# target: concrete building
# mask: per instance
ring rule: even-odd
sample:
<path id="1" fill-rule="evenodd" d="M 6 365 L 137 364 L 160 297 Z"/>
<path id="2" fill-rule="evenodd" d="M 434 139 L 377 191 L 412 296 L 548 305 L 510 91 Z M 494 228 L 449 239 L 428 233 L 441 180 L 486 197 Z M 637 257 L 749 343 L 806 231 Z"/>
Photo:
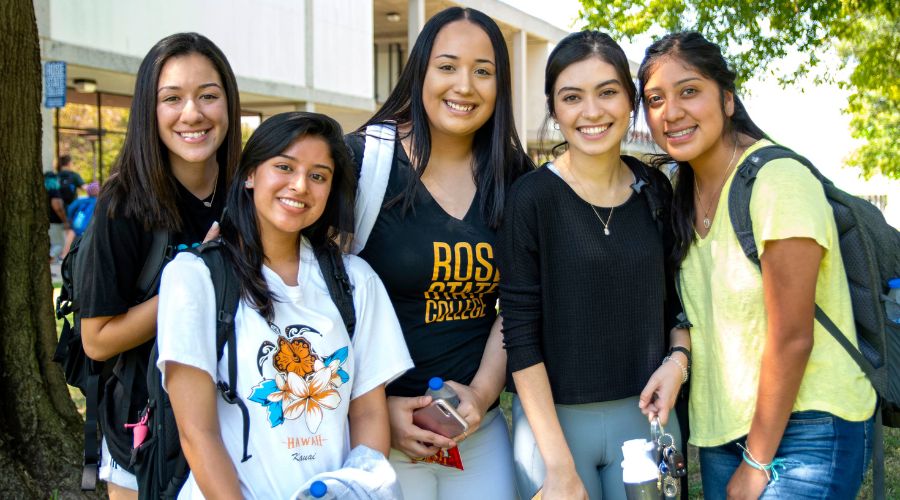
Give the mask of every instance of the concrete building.
<path id="1" fill-rule="evenodd" d="M 543 70 L 549 51 L 567 32 L 498 0 L 230 0 L 160 0 L 153 2 L 134 0 L 34 0 L 43 60 L 67 62 L 67 107 L 60 110 L 44 108 L 44 169 L 49 170 L 57 154 L 74 153 L 76 163 L 93 162 L 93 171 L 102 177 L 108 169 L 123 135 L 138 65 L 149 48 L 162 37 L 179 31 L 197 31 L 207 36 L 223 49 L 236 73 L 245 122 L 251 127 L 269 115 L 290 110 L 313 110 L 334 116 L 349 131 L 363 123 L 387 96 L 395 84 L 411 46 L 427 18 L 446 7 L 457 5 L 479 9 L 498 21 L 508 44 L 512 64 L 514 105 L 517 129 L 534 150 L 545 114 L 543 91 Z"/>

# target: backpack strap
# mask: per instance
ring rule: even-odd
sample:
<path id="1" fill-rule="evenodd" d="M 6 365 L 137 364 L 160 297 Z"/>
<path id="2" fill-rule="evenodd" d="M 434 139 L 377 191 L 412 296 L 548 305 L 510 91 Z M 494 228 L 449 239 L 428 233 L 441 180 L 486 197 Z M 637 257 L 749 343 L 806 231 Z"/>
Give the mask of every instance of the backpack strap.
<path id="1" fill-rule="evenodd" d="M 738 167 L 729 192 L 728 202 L 730 219 L 737 238 L 747 258 L 758 267 L 760 266 L 759 253 L 756 244 L 749 210 L 753 186 L 760 169 L 772 160 L 783 158 L 793 159 L 806 166 L 821 183 L 830 184 L 812 164 L 809 160 L 789 149 L 779 145 L 772 145 L 760 148 L 749 155 Z M 815 318 L 844 349 L 859 366 L 873 384 L 877 384 L 879 376 L 871 364 L 843 333 L 818 304 L 815 304 Z"/>
<path id="2" fill-rule="evenodd" d="M 355 308 L 353 301 L 352 288 L 339 248 L 333 242 L 328 242 L 321 248 L 313 249 L 330 295 L 339 311 L 351 340 L 354 334 L 356 321 Z"/>
<path id="3" fill-rule="evenodd" d="M 351 247 L 351 254 L 358 254 L 365 246 L 382 206 L 387 187 L 394 155 L 396 132 L 396 124 L 389 122 L 379 124 L 369 125 L 365 131 L 366 140 L 355 205 L 356 226 Z"/>
<path id="4" fill-rule="evenodd" d="M 142 302 L 147 300 L 157 293 L 164 265 L 174 258 L 174 250 L 170 242 L 170 233 L 166 230 L 158 229 L 154 230 L 150 250 L 142 268 L 136 285 Z"/>
<path id="5" fill-rule="evenodd" d="M 221 359 L 226 345 L 228 349 L 228 382 L 220 380 L 216 385 L 226 403 L 237 405 L 241 411 L 243 422 L 243 453 L 241 462 L 245 462 L 252 457 L 248 454 L 249 428 L 249 412 L 245 404 L 236 391 L 238 375 L 237 370 L 237 351 L 234 319 L 240 300 L 240 284 L 231 266 L 226 264 L 223 254 L 223 244 L 221 239 L 215 239 L 190 250 L 201 258 L 209 269 L 214 288 L 217 308 L 216 325 L 216 339 L 217 359 Z"/>
<path id="6" fill-rule="evenodd" d="M 623 161 L 629 166 L 635 177 L 635 181 L 631 186 L 634 191 L 639 194 L 644 194 L 650 210 L 651 217 L 656 224 L 660 235 L 665 235 L 665 226 L 666 222 L 665 213 L 668 206 L 666 198 L 671 202 L 671 193 L 666 197 L 664 186 L 660 186 L 658 182 L 654 182 L 650 175 L 647 165 L 640 161 L 630 156 L 622 156 Z"/>

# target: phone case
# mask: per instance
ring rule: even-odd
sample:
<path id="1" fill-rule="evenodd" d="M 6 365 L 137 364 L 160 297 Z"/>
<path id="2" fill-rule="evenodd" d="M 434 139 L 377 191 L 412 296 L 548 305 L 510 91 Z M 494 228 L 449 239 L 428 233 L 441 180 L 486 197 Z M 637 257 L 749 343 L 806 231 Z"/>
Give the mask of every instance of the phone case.
<path id="1" fill-rule="evenodd" d="M 452 439 L 461 435 L 468 429 L 468 425 L 464 418 L 459 415 L 452 406 L 442 399 L 436 399 L 427 406 L 414 411 L 413 414 L 413 423 L 419 427 Z"/>

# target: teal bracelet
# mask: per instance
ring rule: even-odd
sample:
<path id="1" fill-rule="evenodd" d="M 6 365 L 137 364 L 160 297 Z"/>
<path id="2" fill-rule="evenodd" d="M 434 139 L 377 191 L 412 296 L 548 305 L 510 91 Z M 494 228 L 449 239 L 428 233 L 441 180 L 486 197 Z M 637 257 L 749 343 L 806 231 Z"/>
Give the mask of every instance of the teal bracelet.
<path id="1" fill-rule="evenodd" d="M 756 461 L 748 452 L 747 448 L 739 445 L 744 450 L 742 453 L 743 461 L 756 470 L 762 470 L 771 482 L 776 482 L 779 478 L 777 467 L 785 468 L 784 459 L 778 458 L 774 458 L 772 462 L 768 464 L 762 464 Z"/>

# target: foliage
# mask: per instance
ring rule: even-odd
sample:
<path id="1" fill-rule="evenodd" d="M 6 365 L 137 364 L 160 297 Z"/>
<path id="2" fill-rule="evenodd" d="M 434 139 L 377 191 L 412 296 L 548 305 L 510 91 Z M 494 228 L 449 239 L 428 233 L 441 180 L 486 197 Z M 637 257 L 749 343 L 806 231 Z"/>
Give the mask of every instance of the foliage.
<path id="1" fill-rule="evenodd" d="M 697 30 L 726 49 L 741 83 L 753 77 L 777 77 L 783 86 L 796 83 L 801 77 L 812 76 L 817 83 L 836 81 L 853 92 L 846 111 L 852 114 L 851 133 L 866 142 L 849 160 L 850 164 L 861 168 L 867 176 L 879 170 L 890 177 L 900 178 L 897 129 L 900 129 L 900 48 L 900 11 L 893 0 L 763 0 L 754 2 L 721 0 L 581 0 L 583 7 L 581 15 L 588 26 L 607 31 L 614 37 L 631 40 L 637 35 L 690 29 Z M 775 63 L 792 54 L 802 55 L 800 64 L 792 68 L 781 67 Z M 832 67 L 824 63 L 821 55 L 833 51 L 839 54 L 840 62 Z M 849 79 L 836 77 L 845 69 L 852 69 Z"/>
<path id="2" fill-rule="evenodd" d="M 71 154 L 73 161 L 73 169 L 79 173 L 86 182 L 108 178 L 110 170 L 123 145 L 130 109 L 110 106 L 102 106 L 100 116 L 103 132 L 99 142 L 97 132 L 97 107 L 93 105 L 69 103 L 59 111 L 60 136 L 59 150 L 61 154 Z M 102 140 L 102 154 L 98 154 Z"/>

